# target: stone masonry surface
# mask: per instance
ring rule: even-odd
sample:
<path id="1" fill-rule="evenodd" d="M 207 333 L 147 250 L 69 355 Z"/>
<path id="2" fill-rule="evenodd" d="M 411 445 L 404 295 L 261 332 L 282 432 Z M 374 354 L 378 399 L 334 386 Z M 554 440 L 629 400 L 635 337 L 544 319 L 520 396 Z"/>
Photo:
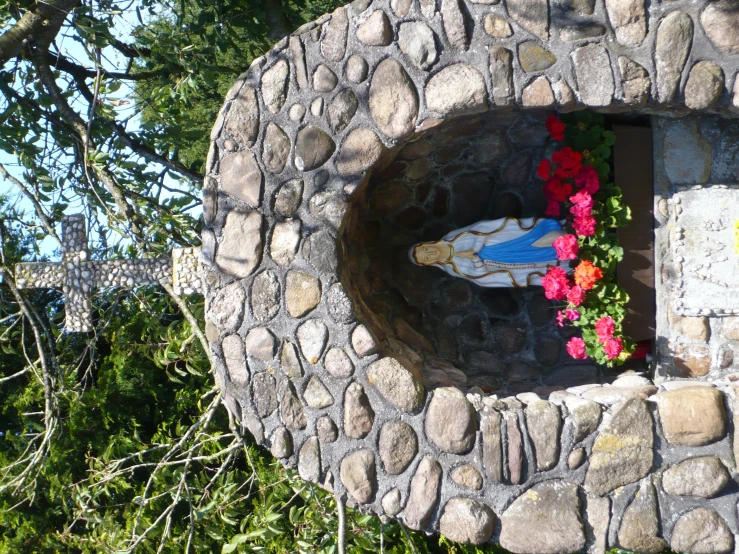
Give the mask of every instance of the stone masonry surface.
<path id="1" fill-rule="evenodd" d="M 606 113 L 665 115 L 654 119 L 657 152 L 665 143 L 664 167 L 655 167 L 660 224 L 668 232 L 674 187 L 737 182 L 727 157 L 734 145 L 717 148 L 722 164 L 707 155 L 722 138 L 703 126 L 707 120 L 734 117 L 739 109 L 739 9 L 730 1 L 554 0 L 415 0 L 411 2 L 357 0 L 284 38 L 233 84 L 213 129 L 204 187 L 203 280 L 206 291 L 207 333 L 216 362 L 215 374 L 230 410 L 286 467 L 340 495 L 360 511 L 402 519 L 411 528 L 443 533 L 459 543 L 498 542 L 514 553 L 604 552 L 613 546 L 654 553 L 666 546 L 689 553 L 733 553 L 737 528 L 736 460 L 739 449 L 737 393 L 732 373 L 710 373 L 712 381 L 665 381 L 680 357 L 688 369 L 680 377 L 704 377 L 727 358 L 724 346 L 739 339 L 739 324 L 726 317 L 699 321 L 658 308 L 658 328 L 674 328 L 661 346 L 657 385 L 640 375 L 622 375 L 608 385 L 580 366 L 558 368 L 544 385 L 514 395 L 491 395 L 447 360 L 427 361 L 434 344 L 409 321 L 387 323 L 365 299 L 350 271 L 358 229 L 371 234 L 374 226 L 362 224 L 360 209 L 369 202 L 395 216 L 393 201 L 401 205 L 409 229 L 427 216 L 423 184 L 429 171 L 440 172 L 460 157 L 459 142 L 476 133 L 487 141 L 463 157 L 482 166 L 497 165 L 513 179 L 526 172 L 528 146 L 537 143 L 543 110 L 566 111 L 588 107 Z M 388 187 L 397 169 L 405 184 L 386 194 L 367 195 L 372 176 L 384 175 L 373 187 Z M 515 329 L 500 335 L 501 350 L 522 348 Z M 450 206 L 436 188 L 430 197 L 442 214 Z M 497 360 L 482 354 L 472 358 L 480 368 L 493 368 Z M 735 133 L 733 120 L 723 119 L 713 127 Z M 526 364 L 509 364 L 506 371 L 529 375 Z M 706 343 L 716 331 L 722 343 Z M 462 182 L 477 186 L 474 174 Z M 362 269 L 372 279 L 372 266 Z"/>

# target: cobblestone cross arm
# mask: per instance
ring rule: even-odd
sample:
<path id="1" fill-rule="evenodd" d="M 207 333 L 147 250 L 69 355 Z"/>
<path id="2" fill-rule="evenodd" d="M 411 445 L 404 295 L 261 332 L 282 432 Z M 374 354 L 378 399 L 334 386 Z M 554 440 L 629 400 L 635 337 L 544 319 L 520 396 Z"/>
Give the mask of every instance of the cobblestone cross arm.
<path id="1" fill-rule="evenodd" d="M 93 261 L 89 259 L 85 218 L 81 215 L 71 215 L 62 218 L 62 261 L 51 263 L 32 262 L 16 264 L 16 285 L 19 289 L 42 288 L 61 288 L 65 302 L 65 328 L 71 332 L 88 332 L 92 330 L 92 315 L 91 292 L 92 288 L 117 287 L 133 288 L 164 283 L 173 285 L 177 294 L 192 294 L 200 289 L 199 266 L 200 248 L 173 249 L 172 258 L 164 256 L 148 259 Z"/>

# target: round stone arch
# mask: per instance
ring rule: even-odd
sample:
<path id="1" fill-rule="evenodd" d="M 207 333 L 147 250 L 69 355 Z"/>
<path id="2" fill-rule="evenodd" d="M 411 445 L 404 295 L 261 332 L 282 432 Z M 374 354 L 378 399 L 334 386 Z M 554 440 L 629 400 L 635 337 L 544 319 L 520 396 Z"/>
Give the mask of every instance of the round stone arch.
<path id="1" fill-rule="evenodd" d="M 297 30 L 254 63 L 232 86 L 213 129 L 204 185 L 203 257 L 206 265 L 207 333 L 214 356 L 216 377 L 229 409 L 276 457 L 303 477 L 345 497 L 350 505 L 375 514 L 400 518 L 411 528 L 440 533 L 463 543 L 499 542 L 513 552 L 565 552 L 614 546 L 641 551 L 659 551 L 669 541 L 676 550 L 691 550 L 691 529 L 711 524 L 717 529 L 712 551 L 726 551 L 736 532 L 736 493 L 725 493 L 723 502 L 700 501 L 697 509 L 670 500 L 669 495 L 715 496 L 727 482 L 732 437 L 726 436 L 726 405 L 732 397 L 717 388 L 660 390 L 644 377 L 626 377 L 608 386 L 591 384 L 553 393 L 545 400 L 532 393 L 502 399 L 431 382 L 425 367 L 423 337 L 385 324 L 353 288 L 346 266 L 369 181 L 415 145 L 422 159 L 427 137 L 465 125 L 479 114 L 512 122 L 517 113 L 592 109 L 608 113 L 662 113 L 679 116 L 698 111 L 731 116 L 739 106 L 737 13 L 725 2 L 669 2 L 647 8 L 641 0 L 594 0 L 577 3 L 553 0 L 359 0 Z M 679 475 L 700 471 L 710 485 L 685 491 Z M 697 460 L 682 447 L 707 445 Z M 671 486 L 652 480 L 672 470 Z M 681 419 L 687 405 L 701 418 Z M 654 456 L 663 448 L 679 454 Z M 669 459 L 662 469 L 653 461 Z"/>

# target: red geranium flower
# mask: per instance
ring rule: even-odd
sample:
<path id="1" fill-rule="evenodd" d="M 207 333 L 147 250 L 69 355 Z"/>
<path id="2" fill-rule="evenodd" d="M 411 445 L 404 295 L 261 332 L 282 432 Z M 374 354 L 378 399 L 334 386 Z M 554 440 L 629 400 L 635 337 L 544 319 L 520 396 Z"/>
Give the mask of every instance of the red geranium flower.
<path id="1" fill-rule="evenodd" d="M 582 154 L 574 150 L 570 147 L 566 147 L 552 154 L 552 159 L 557 166 L 556 175 L 562 178 L 571 178 L 576 176 L 580 171 L 582 167 Z"/>
<path id="2" fill-rule="evenodd" d="M 558 260 L 571 260 L 576 259 L 579 248 L 576 235 L 568 234 L 559 237 L 553 241 L 553 247 L 555 248 Z"/>
<path id="3" fill-rule="evenodd" d="M 592 236 L 595 234 L 596 224 L 596 220 L 591 216 L 586 216 L 584 217 L 575 217 L 572 224 L 574 228 L 578 235 L 583 236 Z"/>
<path id="4" fill-rule="evenodd" d="M 582 190 L 569 198 L 573 205 L 570 209 L 570 213 L 577 217 L 587 217 L 591 215 L 594 203 L 592 196 L 586 190 Z"/>
<path id="5" fill-rule="evenodd" d="M 547 179 L 550 177 L 552 166 L 551 168 L 551 163 L 549 159 L 545 159 L 540 162 L 537 168 L 536 174 L 542 179 Z"/>
<path id="6" fill-rule="evenodd" d="M 572 192 L 572 184 L 564 182 L 556 178 L 550 178 L 546 183 L 544 187 L 544 191 L 547 198 L 549 201 L 563 202 L 568 199 Z"/>
<path id="7" fill-rule="evenodd" d="M 593 195 L 599 190 L 599 179 L 596 170 L 591 166 L 585 164 L 575 178 L 575 185 L 580 188 Z"/>
<path id="8" fill-rule="evenodd" d="M 560 213 L 560 204 L 555 201 L 549 201 L 545 210 L 545 215 L 555 217 L 559 217 Z"/>
<path id="9" fill-rule="evenodd" d="M 573 337 L 567 344 L 567 351 L 570 356 L 575 359 L 587 359 L 587 355 L 585 349 L 585 343 L 583 339 L 579 337 Z"/>
<path id="10" fill-rule="evenodd" d="M 619 356 L 623 350 L 623 342 L 621 338 L 610 338 L 603 346 L 604 352 L 605 352 L 609 360 L 611 360 Z"/>
<path id="11" fill-rule="evenodd" d="M 551 267 L 546 274 L 541 280 L 544 288 L 546 298 L 552 300 L 563 300 L 567 295 L 570 289 L 567 273 L 564 269 L 557 267 Z"/>
<path id="12" fill-rule="evenodd" d="M 580 285 L 576 285 L 572 287 L 567 296 L 567 301 L 571 304 L 575 306 L 580 306 L 584 302 L 585 296 L 585 291 Z"/>
<path id="13" fill-rule="evenodd" d="M 567 126 L 554 115 L 550 115 L 547 119 L 545 123 L 546 127 L 548 131 L 555 140 L 560 141 L 564 139 L 564 131 Z"/>
<path id="14" fill-rule="evenodd" d="M 604 343 L 609 340 L 613 338 L 613 334 L 616 328 L 614 320 L 610 317 L 606 316 L 599 319 L 595 324 L 595 329 L 600 343 Z"/>

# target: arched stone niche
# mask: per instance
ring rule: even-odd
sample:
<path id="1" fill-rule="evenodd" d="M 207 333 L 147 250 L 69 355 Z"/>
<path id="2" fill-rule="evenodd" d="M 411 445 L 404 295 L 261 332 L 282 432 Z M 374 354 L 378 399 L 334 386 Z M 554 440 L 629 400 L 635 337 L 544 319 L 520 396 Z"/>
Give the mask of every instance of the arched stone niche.
<path id="1" fill-rule="evenodd" d="M 601 552 L 612 546 L 653 553 L 668 545 L 685 552 L 730 552 L 735 544 L 737 491 L 727 484 L 734 469 L 735 436 L 726 423 L 736 413 L 731 382 L 655 386 L 643 376 L 625 376 L 606 386 L 593 382 L 562 390 L 498 397 L 454 378 L 444 366 L 427 363 L 426 338 L 411 325 L 382 320 L 383 310 L 364 297 L 375 276 L 370 262 L 361 272 L 351 266 L 372 232 L 361 211 L 372 205 L 377 186 L 390 187 L 393 171 L 423 170 L 423 160 L 438 158 L 444 133 L 491 140 L 500 124 L 510 138 L 519 124 L 541 121 L 542 113 L 587 108 L 601 111 L 686 116 L 696 113 L 732 117 L 739 104 L 735 75 L 739 66 L 738 11 L 728 2 L 555 1 L 361 0 L 303 27 L 253 64 L 229 92 L 213 131 L 204 189 L 203 257 L 206 263 L 207 332 L 215 360 L 215 374 L 229 409 L 274 455 L 305 478 L 333 490 L 364 511 L 401 519 L 412 528 L 441 533 L 459 542 L 498 542 L 513 552 Z M 419 216 L 412 211 L 403 217 L 412 224 Z"/>

